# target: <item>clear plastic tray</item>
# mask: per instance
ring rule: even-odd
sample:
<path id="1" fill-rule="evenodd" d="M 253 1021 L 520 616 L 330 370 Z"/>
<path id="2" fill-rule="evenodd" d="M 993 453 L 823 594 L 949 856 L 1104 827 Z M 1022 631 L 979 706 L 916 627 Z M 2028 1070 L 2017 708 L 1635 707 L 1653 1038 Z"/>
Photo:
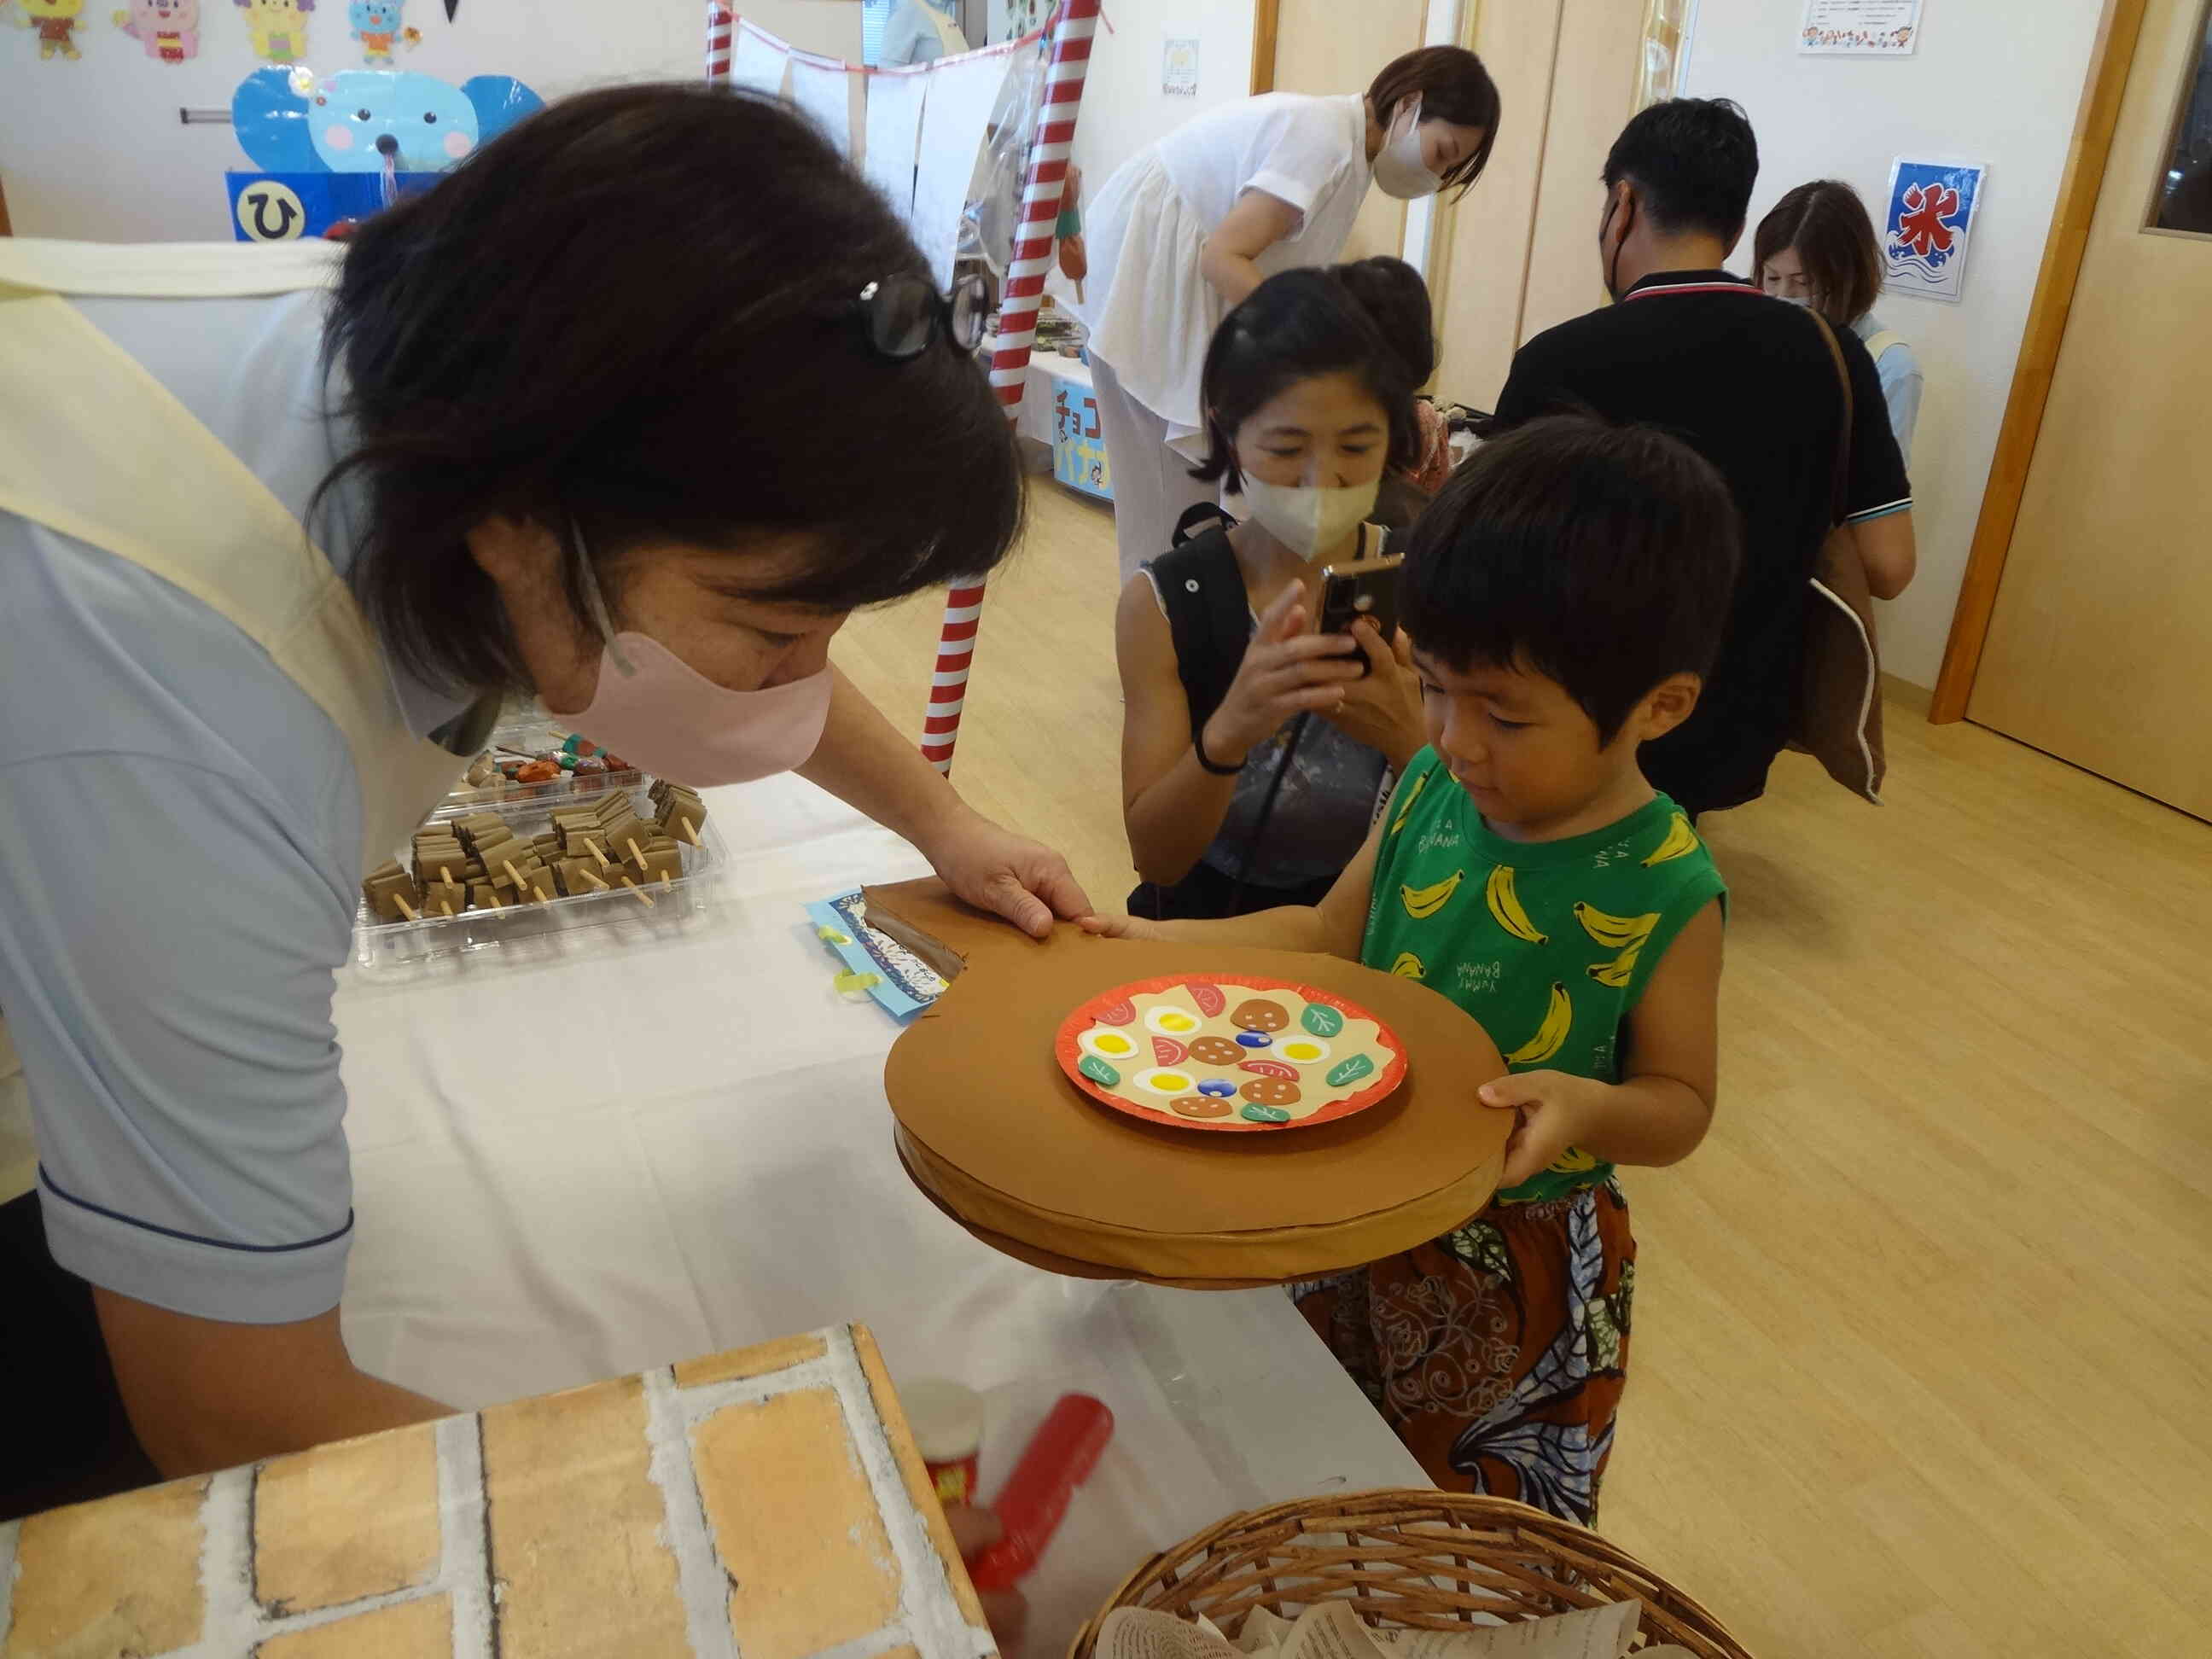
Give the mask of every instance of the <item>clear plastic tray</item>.
<path id="1" fill-rule="evenodd" d="M 483 951 L 534 957 L 550 953 L 532 944 L 586 929 L 618 928 L 632 937 L 671 935 L 688 930 L 708 909 L 706 890 L 728 861 L 726 848 L 711 818 L 701 827 L 698 848 L 678 842 L 684 874 L 638 891 L 626 887 L 490 909 L 471 909 L 452 916 L 426 916 L 414 921 L 384 922 L 363 900 L 357 899 L 353 963 L 369 975 L 406 976 L 436 960 Z M 575 795 L 570 791 L 550 799 L 462 800 L 455 795 L 423 821 L 433 824 L 483 811 L 496 813 L 526 839 L 549 829 L 551 812 Z M 627 790 L 640 817 L 653 811 L 643 786 Z M 393 854 L 409 863 L 410 848 L 402 847 Z"/>

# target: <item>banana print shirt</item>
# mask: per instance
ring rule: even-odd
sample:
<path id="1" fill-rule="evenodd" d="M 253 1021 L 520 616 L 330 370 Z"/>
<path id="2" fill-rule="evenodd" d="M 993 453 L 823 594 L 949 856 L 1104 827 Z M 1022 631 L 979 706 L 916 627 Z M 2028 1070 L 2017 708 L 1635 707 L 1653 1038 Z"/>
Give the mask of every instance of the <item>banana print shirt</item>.
<path id="1" fill-rule="evenodd" d="M 1377 860 L 1361 959 L 1366 965 L 1422 981 L 1460 1006 L 1486 1028 L 1515 1072 L 1548 1069 L 1618 1083 L 1620 1030 L 1661 958 L 1682 927 L 1726 889 L 1711 859 L 1674 803 L 1664 795 L 1605 829 L 1562 841 L 1523 844 L 1495 835 L 1431 749 L 1413 760 L 1390 804 Z M 1613 1167 L 1572 1148 L 1547 1171 L 1498 1195 L 1498 1202 L 1522 1203 L 1556 1198 L 1607 1179 Z"/>

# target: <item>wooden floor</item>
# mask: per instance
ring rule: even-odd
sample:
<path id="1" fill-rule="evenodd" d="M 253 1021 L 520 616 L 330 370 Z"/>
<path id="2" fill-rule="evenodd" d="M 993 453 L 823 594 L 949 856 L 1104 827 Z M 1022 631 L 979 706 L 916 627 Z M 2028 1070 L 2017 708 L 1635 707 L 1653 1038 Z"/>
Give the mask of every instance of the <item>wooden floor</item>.
<path id="1" fill-rule="evenodd" d="M 2070 1659 L 2212 1654 L 2212 828 L 1970 725 L 1936 727 L 1893 705 L 1887 807 L 1857 805 L 1799 757 L 1784 757 L 1765 800 L 1707 823 L 1735 900 L 1724 994 L 1723 1105 L 1708 1143 L 1676 1170 L 1628 1172 L 1641 1249 L 1632 1376 L 1605 1500 L 1605 1529 L 1723 1615 L 1759 1659 Z M 1131 880 L 1118 810 L 1111 518 L 1046 481 L 1033 490 L 1031 534 L 987 607 L 955 777 L 977 805 L 1061 846 L 1103 906 Z M 927 600 L 854 620 L 839 659 L 904 728 L 918 731 L 937 620 Z"/>

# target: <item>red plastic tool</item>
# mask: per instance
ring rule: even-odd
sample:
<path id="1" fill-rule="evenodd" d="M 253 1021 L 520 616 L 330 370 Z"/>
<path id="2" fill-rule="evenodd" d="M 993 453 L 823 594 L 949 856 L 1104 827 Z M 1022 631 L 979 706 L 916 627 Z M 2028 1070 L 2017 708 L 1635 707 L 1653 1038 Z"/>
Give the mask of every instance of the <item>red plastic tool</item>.
<path id="1" fill-rule="evenodd" d="M 970 1576 L 979 1590 L 999 1590 L 1010 1588 L 1033 1569 L 1058 1528 L 1075 1488 L 1089 1478 L 1114 1432 L 1114 1415 L 1103 1402 L 1089 1395 L 1072 1393 L 1060 1397 L 1031 1439 L 993 1506 L 1004 1528 L 1004 1537 L 969 1564 Z"/>

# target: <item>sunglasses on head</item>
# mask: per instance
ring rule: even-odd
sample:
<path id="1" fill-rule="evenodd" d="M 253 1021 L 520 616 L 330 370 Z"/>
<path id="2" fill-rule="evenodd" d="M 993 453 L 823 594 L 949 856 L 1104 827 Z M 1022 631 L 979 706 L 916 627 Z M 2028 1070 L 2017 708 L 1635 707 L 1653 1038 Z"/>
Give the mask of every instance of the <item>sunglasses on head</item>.
<path id="1" fill-rule="evenodd" d="M 919 358 L 940 337 L 963 353 L 974 351 L 982 339 L 990 304 L 990 285 L 980 273 L 970 273 L 957 278 L 949 296 L 939 294 L 927 278 L 912 275 L 894 275 L 871 281 L 853 301 L 853 311 L 866 345 L 877 355 L 896 362 Z"/>

